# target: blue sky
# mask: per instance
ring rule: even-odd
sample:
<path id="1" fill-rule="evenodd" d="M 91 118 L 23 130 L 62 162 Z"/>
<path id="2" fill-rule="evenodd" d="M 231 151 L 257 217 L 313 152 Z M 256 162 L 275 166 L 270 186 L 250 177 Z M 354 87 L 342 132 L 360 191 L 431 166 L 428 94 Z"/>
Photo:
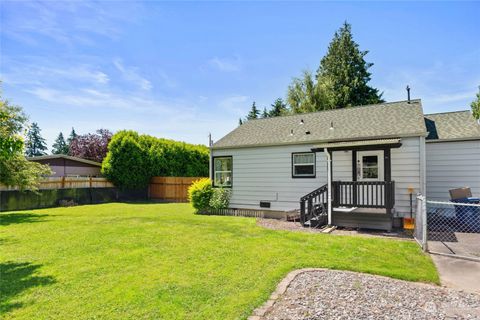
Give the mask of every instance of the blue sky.
<path id="1" fill-rule="evenodd" d="M 374 64 L 371 84 L 382 90 L 387 101 L 401 100 L 406 98 L 405 85 L 410 84 L 413 98 L 422 98 L 425 112 L 437 112 L 468 109 L 480 83 L 480 2 L 388 2 L 295 2 L 110 2 L 18 2 L 1 1 L 0 74 L 4 96 L 14 103 L 23 106 L 32 121 L 38 122 L 50 146 L 60 130 L 67 134 L 73 126 L 78 133 L 87 133 L 103 127 L 112 130 L 133 129 L 143 133 L 195 143 L 206 143 L 209 131 L 216 140 L 237 126 L 239 117 L 246 115 L 253 100 L 261 107 L 268 106 L 278 97 L 285 97 L 287 86 L 303 69 L 316 70 L 334 33 L 345 20 L 351 23 L 355 39 L 363 50 L 369 50 L 366 60 Z"/>

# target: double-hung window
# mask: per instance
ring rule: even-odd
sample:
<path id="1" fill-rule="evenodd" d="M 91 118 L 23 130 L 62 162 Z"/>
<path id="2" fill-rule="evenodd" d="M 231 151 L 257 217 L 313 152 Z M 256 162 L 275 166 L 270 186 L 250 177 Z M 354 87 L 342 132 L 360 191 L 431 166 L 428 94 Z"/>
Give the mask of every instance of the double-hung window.
<path id="1" fill-rule="evenodd" d="M 316 176 L 315 165 L 315 153 L 311 152 L 305 153 L 292 153 L 292 178 L 313 178 Z"/>
<path id="2" fill-rule="evenodd" d="M 216 187 L 232 187 L 232 166 L 233 162 L 231 156 L 224 156 L 220 157 L 213 157 L 213 185 Z"/>

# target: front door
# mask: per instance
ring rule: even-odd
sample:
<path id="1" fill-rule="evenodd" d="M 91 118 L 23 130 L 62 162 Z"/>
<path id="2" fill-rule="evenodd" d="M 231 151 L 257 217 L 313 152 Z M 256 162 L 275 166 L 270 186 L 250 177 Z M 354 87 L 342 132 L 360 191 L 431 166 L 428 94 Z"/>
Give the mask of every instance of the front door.
<path id="1" fill-rule="evenodd" d="M 357 176 L 357 181 L 384 181 L 384 150 L 375 150 L 371 151 L 357 151 L 357 166 L 356 170 Z"/>

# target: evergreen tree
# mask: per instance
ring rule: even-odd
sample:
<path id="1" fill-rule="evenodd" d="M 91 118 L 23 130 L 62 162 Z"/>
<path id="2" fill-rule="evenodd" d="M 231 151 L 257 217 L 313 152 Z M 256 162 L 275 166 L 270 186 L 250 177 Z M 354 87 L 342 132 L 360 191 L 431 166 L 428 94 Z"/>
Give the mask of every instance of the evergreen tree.
<path id="1" fill-rule="evenodd" d="M 242 118 L 239 118 L 239 125 L 242 125 L 243 123 Z"/>
<path id="2" fill-rule="evenodd" d="M 52 144 L 53 149 L 52 150 L 52 154 L 60 154 L 67 155 L 69 151 L 69 147 L 66 142 L 65 140 L 62 132 L 60 132 L 53 145 Z"/>
<path id="3" fill-rule="evenodd" d="M 41 135 L 41 130 L 38 125 L 38 124 L 34 122 L 31 127 L 27 133 L 27 137 L 25 146 L 27 147 L 25 152 L 26 156 L 30 157 L 37 156 L 46 155 L 45 149 L 47 151 L 46 141 Z"/>
<path id="4" fill-rule="evenodd" d="M 271 106 L 271 108 L 269 112 L 269 116 L 271 117 L 275 117 L 287 114 L 288 113 L 288 109 L 287 106 L 282 99 L 283 98 L 277 98 Z"/>
<path id="5" fill-rule="evenodd" d="M 70 147 L 72 144 L 72 142 L 79 136 L 76 133 L 74 128 L 72 127 L 71 133 L 70 134 L 67 140 L 67 145 L 69 150 L 68 151 L 68 155 L 71 155 L 70 148 Z"/>
<path id="6" fill-rule="evenodd" d="M 253 102 L 251 109 L 247 116 L 247 120 L 257 119 L 260 113 L 260 112 L 256 106 L 256 104 L 257 103 Z"/>
<path id="7" fill-rule="evenodd" d="M 262 113 L 262 118 L 267 118 L 269 117 L 269 113 L 266 108 L 265 106 Z"/>
<path id="8" fill-rule="evenodd" d="M 367 63 L 364 58 L 368 51 L 361 51 L 358 44 L 353 39 L 351 29 L 351 25 L 345 22 L 341 28 L 334 34 L 334 38 L 329 45 L 327 54 L 321 59 L 320 66 L 317 71 L 316 77 L 318 89 L 323 92 L 328 97 L 327 104 L 323 109 L 334 108 L 341 108 L 369 104 L 373 104 L 383 102 L 382 95 L 377 89 L 367 85 L 371 79 L 371 74 L 368 70 L 374 63 Z"/>
<path id="9" fill-rule="evenodd" d="M 471 103 L 471 107 L 473 114 L 474 118 L 476 119 L 480 119 L 480 85 L 479 87 L 479 91 L 476 95 L 476 99 Z"/>

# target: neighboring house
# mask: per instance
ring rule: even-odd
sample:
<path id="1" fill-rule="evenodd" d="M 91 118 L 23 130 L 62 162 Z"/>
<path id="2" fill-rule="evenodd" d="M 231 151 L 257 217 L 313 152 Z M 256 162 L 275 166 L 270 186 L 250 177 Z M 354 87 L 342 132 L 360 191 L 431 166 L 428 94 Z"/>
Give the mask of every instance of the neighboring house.
<path id="1" fill-rule="evenodd" d="M 27 158 L 30 161 L 38 162 L 39 163 L 49 165 L 52 171 L 52 177 L 101 177 L 101 163 L 96 162 L 76 157 L 69 156 L 65 155 L 46 155 L 44 156 L 39 156 Z"/>
<path id="2" fill-rule="evenodd" d="M 287 211 L 300 210 L 303 222 L 312 225 L 317 214 L 330 208 L 330 223 L 340 226 L 391 229 L 393 217 L 409 216 L 415 209 L 415 195 L 419 193 L 426 194 L 426 143 L 427 131 L 420 99 L 301 114 L 248 121 L 213 144 L 211 176 L 214 186 L 232 187 L 231 208 L 264 210 L 267 216 L 285 217 Z M 330 163 L 330 186 L 331 206 L 328 200 L 328 169 Z"/>
<path id="3" fill-rule="evenodd" d="M 444 200 L 449 198 L 449 194 L 448 190 L 461 187 L 470 187 L 472 192 L 476 196 L 480 196 L 480 125 L 473 117 L 470 111 L 460 111 L 456 112 L 451 112 L 425 115 L 425 120 L 428 133 L 426 143 L 426 167 L 427 184 L 426 197 L 432 200 Z"/>

